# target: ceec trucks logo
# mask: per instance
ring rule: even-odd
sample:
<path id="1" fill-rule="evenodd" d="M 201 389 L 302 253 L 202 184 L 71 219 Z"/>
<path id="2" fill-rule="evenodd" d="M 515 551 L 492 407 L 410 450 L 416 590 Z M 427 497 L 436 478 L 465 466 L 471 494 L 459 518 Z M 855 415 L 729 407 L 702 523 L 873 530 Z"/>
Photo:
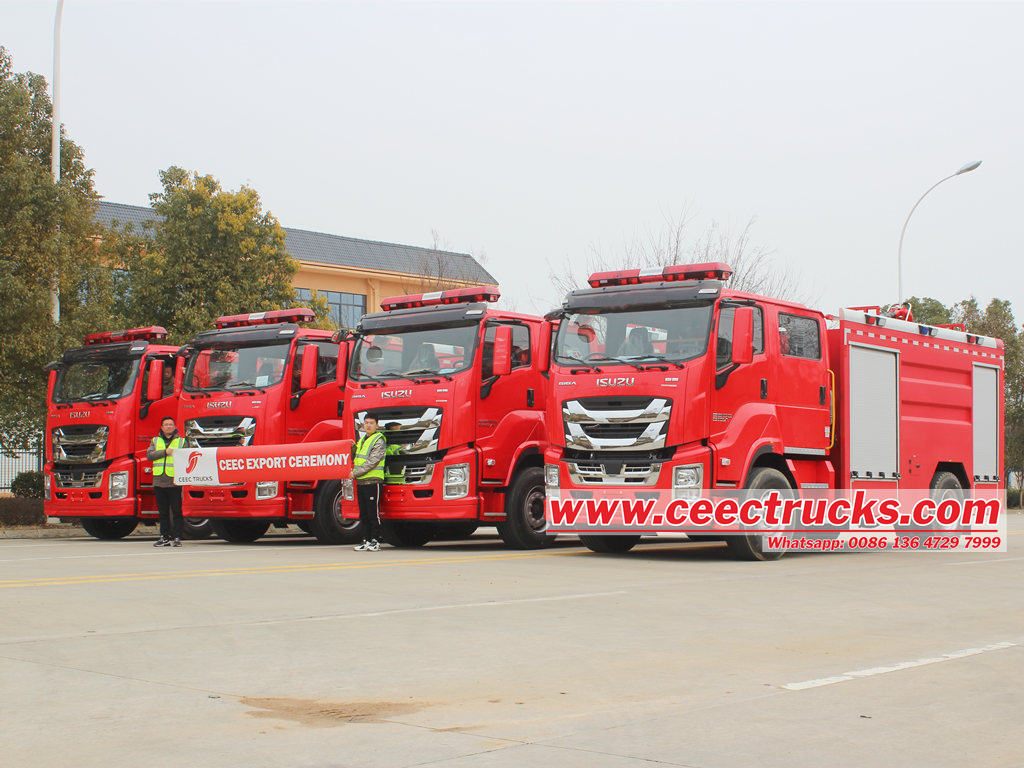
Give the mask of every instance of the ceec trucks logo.
<path id="1" fill-rule="evenodd" d="M 636 377 L 600 377 L 595 380 L 596 385 L 602 387 L 627 386 L 633 386 L 636 381 Z"/>
<path id="2" fill-rule="evenodd" d="M 202 455 L 199 451 L 193 451 L 189 456 L 186 471 L 187 474 L 191 474 L 194 471 L 199 460 Z"/>

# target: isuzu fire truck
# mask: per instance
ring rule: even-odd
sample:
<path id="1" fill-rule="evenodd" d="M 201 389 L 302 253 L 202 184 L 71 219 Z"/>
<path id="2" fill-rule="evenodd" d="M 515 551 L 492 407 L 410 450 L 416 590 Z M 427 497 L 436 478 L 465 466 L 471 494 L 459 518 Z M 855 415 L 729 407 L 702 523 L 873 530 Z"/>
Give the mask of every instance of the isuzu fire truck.
<path id="1" fill-rule="evenodd" d="M 487 308 L 500 297 L 497 288 L 469 288 L 389 298 L 381 302 L 382 312 L 366 315 L 360 320 L 345 392 L 349 414 L 343 423 L 343 436 L 354 440 L 365 415 L 375 416 L 391 447 L 386 469 L 388 478 L 380 509 L 387 541 L 398 546 L 421 546 L 435 537 L 471 534 L 477 525 L 495 525 L 507 546 L 529 548 L 546 546 L 553 538 L 545 532 L 543 465 L 544 433 L 543 416 L 546 399 L 551 326 L 541 318 Z M 351 481 L 337 483 L 341 513 L 352 519 L 359 515 Z"/>
<path id="2" fill-rule="evenodd" d="M 545 477 L 548 493 L 563 498 L 587 498 L 599 491 L 634 500 L 688 498 L 711 489 L 777 490 L 799 494 L 801 489 L 929 489 L 938 496 L 997 490 L 1003 468 L 1003 341 L 968 333 L 962 326 L 930 326 L 914 322 L 907 307 L 891 313 L 872 307 L 843 309 L 834 317 L 803 305 L 725 288 L 731 269 L 724 263 L 708 263 L 593 274 L 588 288 L 570 292 L 561 310 L 547 316 L 559 325 L 552 352 Z M 743 559 L 773 559 L 782 553 L 764 552 L 762 534 L 725 536 L 732 554 Z M 597 552 L 625 552 L 639 542 L 639 535 L 583 534 L 584 545 Z"/>
<path id="3" fill-rule="evenodd" d="M 90 334 L 84 339 L 84 346 L 67 350 L 60 360 L 50 365 L 47 395 L 47 420 L 45 432 L 44 511 L 50 517 L 81 519 L 81 524 L 90 535 L 100 539 L 120 539 L 131 533 L 141 521 L 152 522 L 158 518 L 152 482 L 152 464 L 145 457 L 151 438 L 158 433 L 162 418 L 176 415 L 177 399 L 173 386 L 173 360 L 178 347 L 165 344 L 166 329 L 155 326 L 128 330 Z M 185 535 L 193 539 L 211 535 L 211 527 L 206 520 L 186 518 Z"/>
<path id="4" fill-rule="evenodd" d="M 299 326 L 314 319 L 314 311 L 302 308 L 219 317 L 213 330 L 200 333 L 181 351 L 177 370 L 181 392 L 178 407 L 179 426 L 189 448 L 208 448 L 295 443 L 319 439 L 325 414 L 342 417 L 348 342 L 329 331 Z M 269 479 L 222 486 L 186 486 L 183 493 L 183 514 L 211 518 L 214 531 L 228 542 L 249 542 L 258 539 L 273 525 L 295 523 L 324 543 L 342 543 L 359 539 L 358 521 L 344 518 L 334 510 L 317 510 L 318 486 L 316 482 Z"/>

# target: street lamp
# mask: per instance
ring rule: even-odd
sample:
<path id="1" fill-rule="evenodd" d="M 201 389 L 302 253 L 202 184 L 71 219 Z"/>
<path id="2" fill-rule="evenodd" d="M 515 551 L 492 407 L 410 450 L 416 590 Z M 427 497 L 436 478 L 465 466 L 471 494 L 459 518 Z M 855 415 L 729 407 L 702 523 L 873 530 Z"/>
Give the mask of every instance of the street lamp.
<path id="1" fill-rule="evenodd" d="M 60 180 L 60 148 L 61 134 L 60 111 L 61 48 L 61 29 L 64 0 L 58 0 L 57 5 L 54 26 L 54 43 L 51 110 L 51 169 L 55 186 Z M 54 282 L 51 288 L 51 319 L 55 325 L 60 322 L 60 309 L 59 294 L 57 288 L 57 275 L 54 275 Z"/>
<path id="2" fill-rule="evenodd" d="M 900 234 L 898 251 L 897 266 L 897 282 L 898 304 L 902 305 L 903 301 L 902 278 L 902 248 L 903 238 L 908 224 L 912 215 L 918 206 L 929 193 L 942 183 L 957 176 L 970 172 L 976 169 L 981 165 L 982 161 L 974 161 L 963 166 L 954 173 L 941 179 L 926 190 L 917 201 L 911 209 L 905 221 Z"/>

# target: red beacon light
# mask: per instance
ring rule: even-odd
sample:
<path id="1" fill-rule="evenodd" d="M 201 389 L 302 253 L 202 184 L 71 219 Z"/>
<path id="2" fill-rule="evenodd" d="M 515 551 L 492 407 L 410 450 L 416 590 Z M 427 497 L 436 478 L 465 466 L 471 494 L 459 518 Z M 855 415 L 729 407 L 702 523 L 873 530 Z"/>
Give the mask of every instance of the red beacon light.
<path id="1" fill-rule="evenodd" d="M 484 301 L 495 302 L 501 297 L 498 288 L 480 287 L 457 289 L 437 292 L 390 297 L 382 300 L 380 306 L 385 311 L 448 304 L 468 303 Z"/>
<path id="2" fill-rule="evenodd" d="M 150 326 L 141 328 L 88 334 L 83 342 L 88 346 L 138 340 L 153 341 L 167 339 L 168 333 L 165 328 L 158 326 Z"/>
<path id="3" fill-rule="evenodd" d="M 214 326 L 219 329 L 291 322 L 300 323 L 314 321 L 315 313 L 309 308 L 292 308 L 290 309 L 218 317 Z"/>
<path id="4" fill-rule="evenodd" d="M 686 265 L 673 265 L 658 269 L 641 269 L 599 272 L 592 274 L 588 281 L 592 288 L 611 286 L 629 285 L 655 282 L 710 279 L 724 281 L 734 272 L 730 266 L 720 261 Z"/>

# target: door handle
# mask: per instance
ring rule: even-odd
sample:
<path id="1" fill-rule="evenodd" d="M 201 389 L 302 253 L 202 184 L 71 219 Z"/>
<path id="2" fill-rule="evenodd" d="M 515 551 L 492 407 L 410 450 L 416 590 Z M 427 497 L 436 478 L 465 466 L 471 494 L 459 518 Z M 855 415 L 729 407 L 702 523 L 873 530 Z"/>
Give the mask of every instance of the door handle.
<path id="1" fill-rule="evenodd" d="M 535 402 L 535 390 L 531 388 L 526 390 L 526 399 L 527 407 L 533 407 Z"/>
<path id="2" fill-rule="evenodd" d="M 760 382 L 760 395 L 761 399 L 767 399 L 768 393 L 768 382 L 766 378 L 762 378 Z"/>
<path id="3" fill-rule="evenodd" d="M 823 385 L 819 387 L 819 404 L 824 406 L 827 401 L 827 395 L 826 386 Z"/>

